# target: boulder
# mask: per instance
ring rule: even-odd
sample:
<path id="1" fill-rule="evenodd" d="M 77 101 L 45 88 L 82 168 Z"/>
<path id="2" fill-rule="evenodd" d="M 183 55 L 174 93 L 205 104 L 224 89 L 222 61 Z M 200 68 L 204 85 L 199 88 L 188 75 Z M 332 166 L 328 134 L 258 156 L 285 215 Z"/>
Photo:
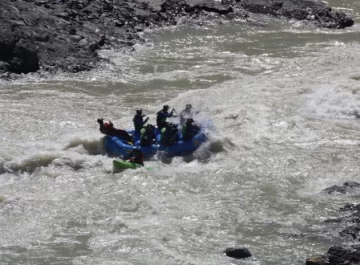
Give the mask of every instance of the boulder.
<path id="1" fill-rule="evenodd" d="M 321 27 L 332 28 L 343 28 L 352 26 L 355 21 L 342 12 L 335 12 L 322 1 L 306 0 L 298 1 L 300 0 L 244 0 L 240 1 L 234 0 L 226 0 L 231 2 L 236 5 L 240 5 L 246 10 L 253 13 L 258 13 L 267 14 L 278 17 L 282 16 L 288 18 L 293 18 L 299 20 L 307 20 L 315 22 Z"/>
<path id="2" fill-rule="evenodd" d="M 325 258 L 325 256 L 323 255 L 315 255 L 311 257 L 306 260 L 306 265 L 327 265 Z"/>
<path id="3" fill-rule="evenodd" d="M 11 67 L 11 70 L 15 73 L 24 73 L 35 72 L 39 70 L 39 60 L 37 52 L 34 48 L 32 48 L 30 43 L 28 43 L 24 40 L 19 40 L 14 47 L 13 52 L 13 58 L 9 60 L 9 63 Z"/>
<path id="4" fill-rule="evenodd" d="M 353 192 L 359 189 L 360 188 L 360 184 L 356 182 L 352 181 L 344 182 L 342 186 L 334 185 L 330 187 L 323 190 L 323 192 L 329 194 L 338 193 L 345 194 Z"/>
<path id="5" fill-rule="evenodd" d="M 328 250 L 327 255 L 329 260 L 329 264 L 331 265 L 346 264 L 356 264 L 360 263 L 360 251 L 356 249 L 350 248 L 352 247 L 333 246 Z"/>
<path id="6" fill-rule="evenodd" d="M 245 247 L 239 247 L 237 248 L 227 248 L 224 252 L 226 255 L 227 256 L 237 259 L 241 259 L 248 258 L 252 256 L 249 250 Z"/>
<path id="7" fill-rule="evenodd" d="M 343 206 L 345 207 L 341 207 L 340 210 L 341 211 L 360 211 L 360 204 L 350 203 L 347 204 Z"/>
<path id="8" fill-rule="evenodd" d="M 358 224 L 357 224 L 347 227 L 340 232 L 339 231 L 340 236 L 346 239 L 350 240 L 354 240 L 359 241 L 360 239 L 360 225 Z"/>
<path id="9" fill-rule="evenodd" d="M 8 63 L 1 61 L 0 62 L 0 74 L 6 73 L 9 72 L 10 68 L 10 65 Z"/>

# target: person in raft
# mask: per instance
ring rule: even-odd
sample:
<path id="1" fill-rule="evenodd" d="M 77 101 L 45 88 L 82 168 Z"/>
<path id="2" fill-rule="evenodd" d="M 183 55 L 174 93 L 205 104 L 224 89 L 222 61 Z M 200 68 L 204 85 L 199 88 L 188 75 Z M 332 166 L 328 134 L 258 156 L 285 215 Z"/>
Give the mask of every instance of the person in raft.
<path id="1" fill-rule="evenodd" d="M 137 109 L 139 110 L 136 110 L 136 114 L 133 118 L 134 128 L 135 126 L 135 132 L 140 133 L 141 130 L 149 119 L 148 116 L 144 121 L 144 117 L 147 116 L 143 114 L 141 109 Z"/>
<path id="2" fill-rule="evenodd" d="M 143 152 L 142 154 L 141 150 L 137 149 L 133 149 L 131 153 L 130 154 L 129 162 L 139 164 L 143 166 L 144 166 L 143 156 Z"/>
<path id="3" fill-rule="evenodd" d="M 164 145 L 165 146 L 170 146 L 178 142 L 178 132 L 177 125 L 176 125 L 172 123 L 167 123 L 165 127 L 163 129 L 162 127 L 161 133 L 160 144 Z"/>
<path id="4" fill-rule="evenodd" d="M 112 122 L 110 121 L 106 122 L 105 123 L 103 118 L 101 118 L 96 121 L 99 123 L 100 127 L 100 129 L 99 127 L 100 132 L 108 136 L 115 136 L 122 140 L 126 141 L 132 144 L 134 143 L 134 139 L 133 136 L 132 136 L 124 130 L 115 128 Z"/>
<path id="5" fill-rule="evenodd" d="M 168 105 L 164 105 L 162 111 L 161 109 L 158 113 L 157 111 L 157 118 L 156 120 L 158 129 L 160 130 L 166 126 L 167 122 L 167 118 L 172 117 L 176 117 L 173 114 L 173 113 L 175 110 L 176 109 L 172 109 L 172 110 L 169 114 L 169 111 L 168 113 L 169 107 Z"/>
<path id="6" fill-rule="evenodd" d="M 184 125 L 185 124 L 187 119 L 189 118 L 193 118 L 193 114 L 194 114 L 192 109 L 192 105 L 190 104 L 186 104 L 186 105 L 185 109 L 181 111 L 179 115 L 180 117 L 180 125 Z"/>
<path id="7" fill-rule="evenodd" d="M 142 128 L 140 132 L 141 133 L 140 138 L 140 145 L 143 146 L 151 146 L 151 145 L 156 143 L 155 127 L 153 125 L 149 124 L 147 126 Z"/>
<path id="8" fill-rule="evenodd" d="M 196 124 L 192 118 L 188 118 L 186 121 L 186 123 L 182 126 L 182 130 L 183 140 L 186 141 L 193 139 L 194 136 L 199 133 L 200 129 L 200 127 Z"/>

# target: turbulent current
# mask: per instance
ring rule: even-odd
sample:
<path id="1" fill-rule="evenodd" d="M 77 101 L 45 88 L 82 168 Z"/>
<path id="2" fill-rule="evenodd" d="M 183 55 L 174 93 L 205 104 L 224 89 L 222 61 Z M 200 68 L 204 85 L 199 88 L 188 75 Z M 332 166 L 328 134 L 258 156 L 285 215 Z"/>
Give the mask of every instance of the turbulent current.
<path id="1" fill-rule="evenodd" d="M 347 181 L 359 181 L 360 137 L 360 21 L 360 5 L 356 0 L 339 1 L 331 0 L 328 5 L 346 12 L 355 19 L 355 26 L 342 30 L 319 29 L 309 23 L 253 15 L 246 21 L 229 21 L 210 16 L 200 21 L 184 21 L 181 26 L 145 32 L 146 45 L 136 45 L 134 52 L 110 50 L 101 50 L 100 55 L 111 60 L 111 64 L 103 64 L 96 70 L 75 75 L 63 74 L 54 76 L 30 75 L 15 81 L 1 81 L 0 111 L 2 124 L 0 134 L 0 264 L 70 264 L 119 265 L 142 264 L 155 265 L 190 264 L 304 264 L 306 258 L 314 254 L 323 254 L 332 244 L 342 244 L 338 236 L 339 227 L 325 224 L 324 220 L 337 216 L 339 207 L 357 198 L 345 195 L 329 196 L 321 192 L 324 188 Z M 118 128 L 131 128 L 134 111 L 140 107 L 150 118 L 151 123 L 155 124 L 155 114 L 166 103 L 180 112 L 190 102 L 198 112 L 195 120 L 210 122 L 209 142 L 204 145 L 191 157 L 177 157 L 168 162 L 157 158 L 146 161 L 147 169 L 113 172 L 112 158 L 105 156 L 96 118 L 111 119 Z M 246 260 L 234 260 L 221 254 L 226 247 L 246 246 L 254 256 Z"/>

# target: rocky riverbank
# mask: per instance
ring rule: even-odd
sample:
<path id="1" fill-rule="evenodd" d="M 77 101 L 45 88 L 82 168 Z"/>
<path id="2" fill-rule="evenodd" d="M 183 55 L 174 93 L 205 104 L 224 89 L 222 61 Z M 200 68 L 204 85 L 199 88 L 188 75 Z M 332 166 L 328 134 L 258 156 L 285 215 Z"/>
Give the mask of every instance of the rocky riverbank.
<path id="1" fill-rule="evenodd" d="M 351 203 L 352 204 L 347 204 L 343 207 L 339 209 L 339 213 L 340 217 L 333 219 L 325 220 L 326 223 L 338 224 L 338 234 L 344 243 L 341 245 L 331 247 L 326 253 L 312 256 L 306 260 L 306 265 L 334 265 L 345 264 L 349 265 L 354 264 L 360 264 L 360 205 Z M 360 190 L 360 184 L 356 182 L 346 182 L 341 186 L 336 185 L 323 190 L 324 193 L 330 194 L 349 194 L 353 193 L 358 194 Z"/>
<path id="2" fill-rule="evenodd" d="M 19 74 L 40 71 L 57 72 L 55 71 L 76 72 L 93 69 L 101 59 L 97 54 L 97 50 L 104 46 L 116 48 L 130 48 L 136 43 L 145 42 L 138 34 L 146 28 L 154 28 L 166 25 L 176 25 L 182 17 L 190 19 L 213 13 L 226 19 L 245 18 L 251 13 L 260 13 L 302 20 L 309 20 L 320 27 L 335 28 L 345 28 L 353 25 L 354 21 L 342 12 L 334 12 L 324 4 L 316 1 L 302 0 L 303 1 L 289 0 L 266 1 L 262 0 L 225 0 L 221 2 L 209 0 L 78 0 L 61 1 L 54 0 L 0 0 L 0 7 L 0 69 L 0 74 L 15 73 Z"/>

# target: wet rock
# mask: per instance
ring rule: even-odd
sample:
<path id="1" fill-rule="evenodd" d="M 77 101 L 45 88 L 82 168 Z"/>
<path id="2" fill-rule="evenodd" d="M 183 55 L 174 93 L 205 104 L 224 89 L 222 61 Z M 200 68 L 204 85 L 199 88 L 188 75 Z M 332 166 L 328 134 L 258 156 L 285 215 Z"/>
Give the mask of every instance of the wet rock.
<path id="1" fill-rule="evenodd" d="M 315 21 L 320 26 L 328 28 L 343 28 L 352 26 L 355 22 L 342 12 L 333 12 L 324 2 L 320 1 L 304 0 L 302 1 L 294 0 L 244 0 L 240 1 L 236 0 L 226 0 L 227 3 L 231 3 L 234 5 L 243 7 L 246 10 L 253 13 L 259 13 L 272 15 L 277 17 L 284 16 L 282 17 L 292 18 L 300 20 L 304 20 Z"/>
<path id="2" fill-rule="evenodd" d="M 347 182 L 346 182 L 342 185 L 352 188 L 359 188 L 360 186 L 360 184 L 354 181 L 349 181 Z"/>
<path id="3" fill-rule="evenodd" d="M 359 247 L 358 245 L 355 245 L 351 246 L 346 246 L 348 247 L 340 246 L 333 246 L 324 254 L 326 255 L 315 255 L 310 258 L 309 257 L 306 261 L 306 265 L 351 265 L 360 264 L 360 252 Z"/>
<path id="4" fill-rule="evenodd" d="M 356 223 L 360 223 L 360 211 L 356 211 L 358 212 L 355 212 L 350 215 L 345 217 L 344 220 L 347 222 Z"/>
<path id="5" fill-rule="evenodd" d="M 71 28 L 69 31 L 69 34 L 72 35 L 76 35 L 77 31 L 75 28 Z"/>
<path id="6" fill-rule="evenodd" d="M 342 186 L 335 185 L 325 189 L 322 191 L 328 194 L 338 193 L 345 194 L 352 192 L 360 188 L 360 184 L 356 182 L 350 181 L 349 182 L 345 182 Z"/>
<path id="7" fill-rule="evenodd" d="M 40 34 L 35 32 L 34 31 L 33 36 L 34 40 L 38 42 L 47 42 L 49 41 L 51 37 L 47 34 L 42 35 L 40 32 Z"/>
<path id="8" fill-rule="evenodd" d="M 360 223 L 360 211 L 356 211 L 354 213 L 353 211 L 350 215 L 342 216 L 337 218 L 331 219 L 329 219 L 323 222 L 327 223 L 346 223 L 344 222 L 353 223 Z"/>
<path id="9" fill-rule="evenodd" d="M 81 36 L 77 35 L 72 35 L 71 38 L 75 41 L 79 41 L 83 38 Z"/>
<path id="10" fill-rule="evenodd" d="M 340 208 L 340 211 L 360 211 L 360 204 L 348 203 L 349 204 L 345 204 L 345 206 Z"/>
<path id="11" fill-rule="evenodd" d="M 337 185 L 334 185 L 330 187 L 323 190 L 323 192 L 327 193 L 328 194 L 337 193 L 335 192 L 340 193 L 344 193 L 342 194 L 346 193 L 345 189 L 344 188 Z"/>
<path id="12" fill-rule="evenodd" d="M 62 12 L 58 14 L 57 15 L 57 16 L 66 20 L 70 19 L 69 18 L 69 14 L 66 12 Z"/>
<path id="13" fill-rule="evenodd" d="M 344 229 L 339 233 L 341 237 L 346 238 L 344 239 L 359 241 L 360 239 L 360 225 L 358 224 L 354 224 L 356 225 L 350 226 Z"/>
<path id="14" fill-rule="evenodd" d="M 328 250 L 327 255 L 329 260 L 329 264 L 331 265 L 340 264 L 356 264 L 360 263 L 360 250 L 355 249 L 350 247 L 334 246 Z"/>
<path id="15" fill-rule="evenodd" d="M 220 4 L 219 2 L 215 2 L 203 0 L 185 0 L 186 8 L 186 12 L 191 13 L 197 11 L 204 11 L 211 12 L 219 14 L 227 14 L 233 12 L 233 9 L 230 5 L 226 4 Z"/>
<path id="16" fill-rule="evenodd" d="M 325 256 L 323 255 L 316 255 L 311 257 L 306 260 L 306 265 L 327 265 L 325 258 Z"/>
<path id="17" fill-rule="evenodd" d="M 10 65 L 8 63 L 1 61 L 0 62 L 0 74 L 2 74 L 8 72 L 10 69 Z"/>
<path id="18" fill-rule="evenodd" d="M 354 20 L 346 15 L 344 12 L 336 12 L 335 15 L 337 19 L 338 23 L 337 27 L 336 25 L 335 27 L 339 28 L 343 28 L 350 27 L 354 25 Z"/>
<path id="19" fill-rule="evenodd" d="M 94 52 L 99 49 L 103 46 L 105 45 L 105 43 L 107 40 L 105 36 L 102 36 L 100 40 L 100 41 L 97 42 L 90 45 L 89 48 L 92 52 Z"/>
<path id="20" fill-rule="evenodd" d="M 83 39 L 79 41 L 79 45 L 81 46 L 85 46 L 88 45 L 88 41 L 85 39 Z"/>
<path id="21" fill-rule="evenodd" d="M 360 241 L 360 205 L 353 203 L 349 203 L 340 208 L 340 212 L 344 213 L 348 213 L 348 215 L 343 216 L 325 221 L 325 222 L 330 223 L 341 223 L 341 230 L 339 233 L 340 238 L 344 240 L 344 243 L 349 245 L 347 247 L 341 246 L 335 246 L 331 247 L 325 255 L 325 261 L 330 265 L 360 264 L 360 244 L 353 244 L 356 242 Z M 346 193 L 354 191 L 359 188 L 359 183 L 351 181 L 347 181 L 341 186 L 333 186 L 322 191 L 330 194 L 334 192 L 342 193 Z"/>
<path id="22" fill-rule="evenodd" d="M 242 259 L 247 258 L 252 256 L 249 250 L 245 247 L 240 247 L 238 248 L 227 248 L 224 252 L 226 255 L 227 256 L 237 259 Z"/>
<path id="23" fill-rule="evenodd" d="M 37 52 L 31 47 L 32 45 L 27 42 L 26 41 L 21 39 L 14 45 L 12 51 L 12 55 L 11 53 L 12 58 L 8 60 L 8 62 L 10 66 L 11 71 L 15 73 L 25 73 L 34 72 L 39 70 L 39 60 Z"/>

